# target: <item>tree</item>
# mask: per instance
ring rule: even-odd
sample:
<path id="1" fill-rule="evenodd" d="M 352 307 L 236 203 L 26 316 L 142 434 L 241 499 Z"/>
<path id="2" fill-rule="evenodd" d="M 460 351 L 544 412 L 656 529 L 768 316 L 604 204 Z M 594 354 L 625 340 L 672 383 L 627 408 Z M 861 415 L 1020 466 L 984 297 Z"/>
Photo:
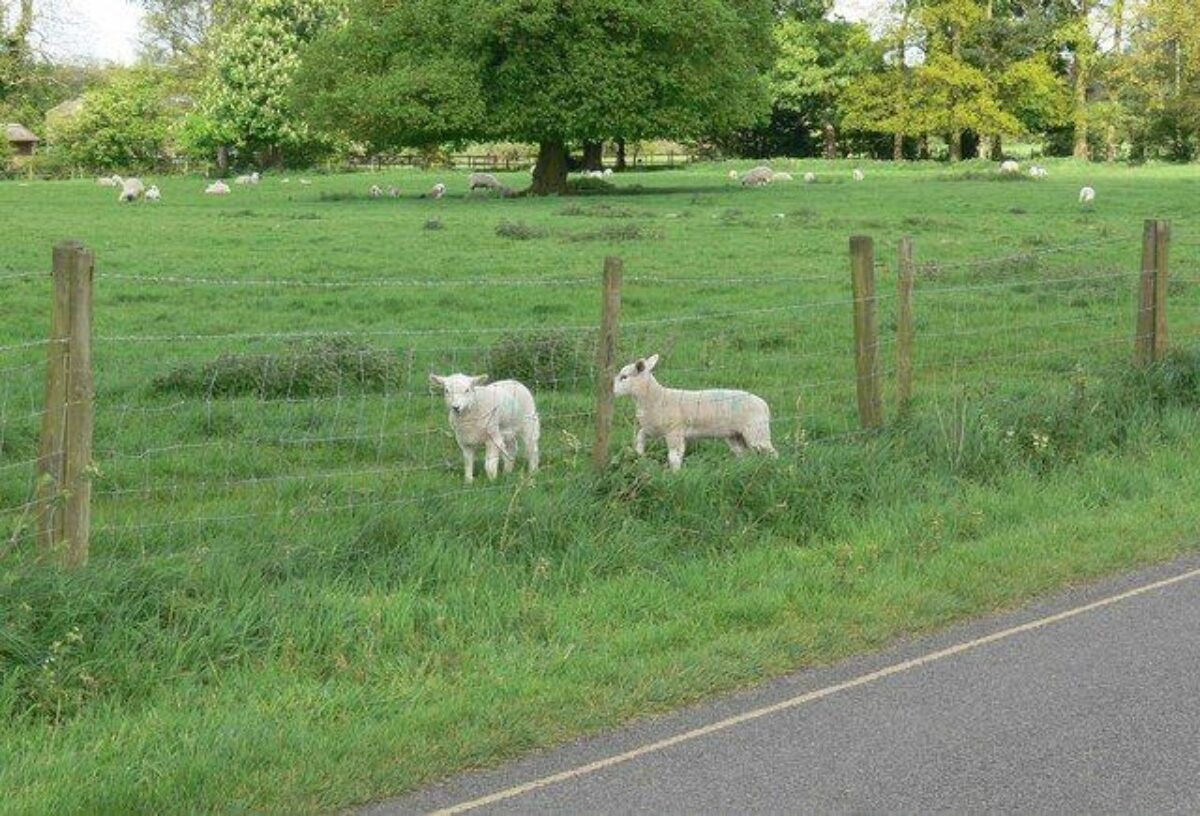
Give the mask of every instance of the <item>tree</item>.
<path id="1" fill-rule="evenodd" d="M 215 148 L 222 160 L 229 149 L 268 165 L 279 164 L 287 155 L 309 155 L 322 141 L 320 134 L 314 133 L 290 103 L 289 94 L 302 46 L 339 18 L 341 3 L 336 0 L 238 0 L 227 5 L 228 18 L 216 32 L 214 49 L 201 87 L 200 116 L 204 119 L 190 128 L 194 144 Z"/>
<path id="2" fill-rule="evenodd" d="M 765 73 L 771 63 L 771 0 L 360 0 L 352 6 L 347 24 L 323 35 L 306 53 L 295 93 L 315 123 L 380 148 L 475 139 L 528 141 L 540 145 L 530 192 L 542 194 L 566 192 L 567 144 L 618 138 L 629 140 L 700 137 L 752 124 L 768 109 Z"/>
<path id="3" fill-rule="evenodd" d="M 221 0 L 136 0 L 145 13 L 142 20 L 142 44 L 154 54 L 170 59 L 182 59 L 190 57 L 205 41 L 210 29 L 220 20 Z"/>
<path id="4" fill-rule="evenodd" d="M 1195 23 L 1200 15 L 1200 0 L 1148 0 L 1133 23 L 1131 50 L 1121 74 L 1120 87 L 1125 109 L 1137 111 L 1135 150 L 1139 153 L 1160 153 L 1176 160 L 1186 160 L 1200 154 L 1200 27 Z"/>

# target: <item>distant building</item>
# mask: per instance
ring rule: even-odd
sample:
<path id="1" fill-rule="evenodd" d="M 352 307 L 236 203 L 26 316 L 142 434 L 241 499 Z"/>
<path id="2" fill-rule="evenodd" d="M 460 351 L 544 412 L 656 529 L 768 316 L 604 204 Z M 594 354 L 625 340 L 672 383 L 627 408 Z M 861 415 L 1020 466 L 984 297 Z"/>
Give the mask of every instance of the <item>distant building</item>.
<path id="1" fill-rule="evenodd" d="M 5 137 L 13 152 L 17 156 L 32 156 L 40 139 L 21 124 L 4 124 Z"/>

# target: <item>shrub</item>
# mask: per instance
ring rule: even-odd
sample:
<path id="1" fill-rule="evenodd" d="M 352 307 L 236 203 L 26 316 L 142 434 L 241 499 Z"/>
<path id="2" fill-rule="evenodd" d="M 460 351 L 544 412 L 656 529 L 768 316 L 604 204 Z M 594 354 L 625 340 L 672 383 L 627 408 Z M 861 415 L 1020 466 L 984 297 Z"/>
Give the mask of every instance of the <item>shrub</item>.
<path id="1" fill-rule="evenodd" d="M 518 240 L 528 240 L 547 237 L 548 232 L 544 229 L 526 224 L 522 222 L 511 222 L 503 219 L 497 226 L 495 231 L 498 236 Z"/>
<path id="2" fill-rule="evenodd" d="M 565 389 L 582 382 L 585 388 L 590 382 L 590 360 L 592 356 L 590 345 L 581 337 L 560 331 L 521 335 L 511 334 L 501 337 L 489 350 L 489 374 L 493 380 L 516 378 L 532 388 Z"/>

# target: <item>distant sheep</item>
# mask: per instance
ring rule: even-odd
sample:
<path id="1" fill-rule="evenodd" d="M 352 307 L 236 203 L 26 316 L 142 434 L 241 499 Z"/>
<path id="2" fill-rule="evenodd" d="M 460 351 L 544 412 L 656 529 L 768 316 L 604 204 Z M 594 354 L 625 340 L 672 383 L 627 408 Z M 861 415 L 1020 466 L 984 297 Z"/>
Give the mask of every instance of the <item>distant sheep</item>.
<path id="1" fill-rule="evenodd" d="M 394 186 L 389 186 L 387 189 L 387 193 L 388 197 L 393 198 L 398 198 L 400 193 L 399 189 Z"/>
<path id="2" fill-rule="evenodd" d="M 693 391 L 665 388 L 651 374 L 659 359 L 657 354 L 623 367 L 614 380 L 614 395 L 631 396 L 635 402 L 638 427 L 635 437 L 635 451 L 643 456 L 647 438 L 665 437 L 668 448 L 668 461 L 673 470 L 680 469 L 688 439 L 711 438 L 724 438 L 735 456 L 740 456 L 749 449 L 774 456 L 778 455 L 770 441 L 770 406 L 761 398 L 748 392 L 736 390 L 707 390 Z"/>
<path id="3" fill-rule="evenodd" d="M 134 178 L 124 179 L 121 184 L 121 192 L 120 190 L 118 201 L 124 203 L 132 202 L 144 196 L 146 188 L 142 181 L 136 177 Z"/>
<path id="4" fill-rule="evenodd" d="M 438 182 L 430 189 L 426 195 L 426 197 L 434 199 L 440 199 L 444 196 L 446 189 L 445 183 Z"/>
<path id="5" fill-rule="evenodd" d="M 159 202 L 161 199 L 161 193 L 159 189 L 155 184 L 145 191 L 145 200 L 149 202 Z"/>
<path id="6" fill-rule="evenodd" d="M 242 185 L 256 185 L 260 183 L 261 178 L 258 172 L 253 172 L 253 173 L 236 177 L 235 184 Z"/>
<path id="7" fill-rule="evenodd" d="M 1020 167 L 1019 163 L 1013 160 L 1005 160 L 1000 164 L 999 172 L 1003 175 L 1017 175 L 1020 171 Z"/>
<path id="8" fill-rule="evenodd" d="M 728 179 L 732 181 L 737 181 L 739 177 L 738 171 L 735 169 L 731 169 L 728 173 Z"/>
<path id="9" fill-rule="evenodd" d="M 792 175 L 787 172 L 777 172 L 772 175 L 771 182 L 789 182 L 794 180 Z"/>
<path id="10" fill-rule="evenodd" d="M 480 188 L 491 190 L 500 191 L 503 187 L 500 181 L 493 175 L 488 173 L 472 173 L 468 179 L 468 188 L 472 192 Z"/>
<path id="11" fill-rule="evenodd" d="M 817 179 L 816 174 L 812 172 L 806 172 L 803 177 L 804 183 L 808 184 L 815 183 Z"/>
<path id="12" fill-rule="evenodd" d="M 313 183 L 308 179 L 302 178 L 297 182 L 303 186 L 309 186 Z"/>
<path id="13" fill-rule="evenodd" d="M 745 173 L 740 180 L 743 187 L 762 186 L 769 184 L 774 176 L 774 172 L 769 167 L 763 166 L 758 166 Z"/>
<path id="14" fill-rule="evenodd" d="M 865 179 L 865 175 L 861 169 L 855 168 L 852 173 L 852 177 L 855 182 L 860 182 Z"/>
<path id="15" fill-rule="evenodd" d="M 1079 204 L 1090 204 L 1094 202 L 1096 195 L 1096 191 L 1090 186 L 1083 186 L 1079 193 Z"/>
<path id="16" fill-rule="evenodd" d="M 485 449 L 485 471 L 489 479 L 496 479 L 500 457 L 504 459 L 504 471 L 509 474 L 513 469 L 518 451 L 517 440 L 519 435 L 530 474 L 536 472 L 539 462 L 540 422 L 533 395 L 523 384 L 514 380 L 505 380 L 487 385 L 487 375 L 472 376 L 459 373 L 443 376 L 430 373 L 429 383 L 442 389 L 450 424 L 463 456 L 465 482 L 470 483 L 474 480 L 475 449 L 482 445 Z"/>
<path id="17" fill-rule="evenodd" d="M 1045 168 L 1037 165 L 1032 165 L 1028 172 L 1030 177 L 1036 179 L 1041 179 L 1047 177 L 1047 172 Z"/>
<path id="18" fill-rule="evenodd" d="M 374 198 L 380 198 L 383 196 L 383 192 L 382 188 L 377 185 L 372 185 L 368 192 L 369 197 Z"/>
<path id="19" fill-rule="evenodd" d="M 611 177 L 614 172 L 612 168 L 607 168 L 607 167 L 603 169 L 602 175 L 606 178 Z"/>
<path id="20" fill-rule="evenodd" d="M 221 180 L 217 180 L 206 187 L 204 191 L 205 195 L 226 195 L 230 193 L 231 189 L 228 184 Z"/>
<path id="21" fill-rule="evenodd" d="M 96 181 L 97 186 L 111 188 L 119 186 L 119 183 L 116 179 L 116 177 L 108 176 L 100 176 Z"/>

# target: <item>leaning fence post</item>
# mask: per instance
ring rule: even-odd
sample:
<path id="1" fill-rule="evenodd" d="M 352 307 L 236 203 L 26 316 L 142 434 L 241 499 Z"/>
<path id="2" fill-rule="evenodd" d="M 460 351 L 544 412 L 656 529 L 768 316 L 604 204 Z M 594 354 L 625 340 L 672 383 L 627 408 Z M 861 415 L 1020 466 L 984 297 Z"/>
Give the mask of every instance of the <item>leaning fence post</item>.
<path id="1" fill-rule="evenodd" d="M 63 538 L 66 546 L 65 561 L 67 566 L 80 566 L 87 562 L 90 534 L 90 512 L 94 415 L 94 396 L 92 362 L 92 338 L 94 253 L 78 243 L 68 248 L 70 301 L 68 354 L 64 484 L 66 491 L 63 524 Z"/>
<path id="2" fill-rule="evenodd" d="M 616 371 L 617 332 L 620 307 L 620 289 L 624 264 L 619 257 L 605 257 L 603 276 L 603 293 L 601 323 L 596 356 L 596 431 L 592 459 L 595 470 L 601 471 L 607 466 L 609 458 L 609 443 L 614 411 L 613 381 Z"/>
<path id="3" fill-rule="evenodd" d="M 897 311 L 897 400 L 900 412 L 908 411 L 912 396 L 913 362 L 913 351 L 915 336 L 912 299 L 914 279 L 913 244 L 911 237 L 902 237 L 899 244 L 898 298 Z"/>
<path id="4" fill-rule="evenodd" d="M 68 340 L 70 329 L 70 285 L 69 270 L 78 244 L 61 243 L 53 249 L 51 326 L 47 347 L 47 366 L 38 459 L 35 471 L 35 514 L 38 550 L 44 559 L 52 556 L 57 545 L 63 539 L 62 506 L 58 499 L 64 481 L 67 387 Z"/>
<path id="5" fill-rule="evenodd" d="M 1153 359 L 1157 362 L 1164 358 L 1167 348 L 1168 333 L 1167 328 L 1168 261 L 1170 238 L 1170 221 L 1157 220 L 1156 228 L 1154 295 L 1154 335 L 1152 351 Z"/>
<path id="6" fill-rule="evenodd" d="M 854 312 L 854 324 L 858 406 L 860 422 L 864 429 L 879 428 L 883 422 L 878 356 L 879 345 L 875 303 L 874 266 L 873 240 L 868 236 L 852 236 L 850 242 Z"/>

